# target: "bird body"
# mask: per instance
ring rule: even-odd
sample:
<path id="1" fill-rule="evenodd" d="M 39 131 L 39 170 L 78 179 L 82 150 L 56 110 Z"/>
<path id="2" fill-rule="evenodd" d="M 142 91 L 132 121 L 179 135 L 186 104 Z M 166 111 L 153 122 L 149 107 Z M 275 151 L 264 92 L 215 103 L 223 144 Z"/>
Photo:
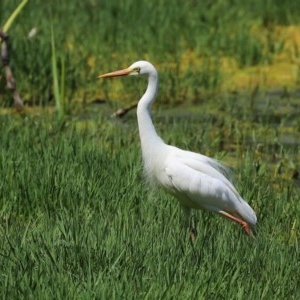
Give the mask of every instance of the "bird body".
<path id="1" fill-rule="evenodd" d="M 99 76 L 100 78 L 130 75 L 145 75 L 148 79 L 148 85 L 146 91 L 138 103 L 137 112 L 137 117 L 145 172 L 149 180 L 160 186 L 169 193 L 178 199 L 187 217 L 189 217 L 190 209 L 203 209 L 216 212 L 240 224 L 248 235 L 250 232 L 249 225 L 254 226 L 257 220 L 255 212 L 244 199 L 240 196 L 227 175 L 228 171 L 227 168 L 217 161 L 204 155 L 188 151 L 182 150 L 176 147 L 166 144 L 158 135 L 151 119 L 151 106 L 155 99 L 157 93 L 158 83 L 158 75 L 156 70 L 152 64 L 146 61 L 138 61 L 126 69 L 109 73 Z"/>

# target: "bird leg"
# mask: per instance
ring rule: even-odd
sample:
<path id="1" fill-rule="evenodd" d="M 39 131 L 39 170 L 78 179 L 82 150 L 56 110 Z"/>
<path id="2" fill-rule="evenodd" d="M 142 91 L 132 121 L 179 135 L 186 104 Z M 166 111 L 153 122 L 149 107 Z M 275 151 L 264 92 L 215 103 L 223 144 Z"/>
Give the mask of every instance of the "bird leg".
<path id="1" fill-rule="evenodd" d="M 196 238 L 197 234 L 197 231 L 195 227 L 194 226 L 193 222 L 191 220 L 189 228 L 190 233 L 190 237 L 189 237 L 191 242 L 194 242 Z"/>
<path id="2" fill-rule="evenodd" d="M 250 229 L 248 223 L 247 223 L 244 221 L 228 213 L 223 211 L 219 211 L 219 213 L 231 220 L 241 225 L 244 230 L 248 236 L 249 234 L 250 236 Z"/>
<path id="3" fill-rule="evenodd" d="M 194 242 L 196 238 L 197 234 L 197 231 L 194 225 L 194 223 L 191 217 L 191 209 L 186 206 L 182 204 L 181 203 L 181 207 L 184 213 L 185 219 L 185 223 L 187 227 L 188 225 L 189 231 L 189 238 L 191 242 Z"/>

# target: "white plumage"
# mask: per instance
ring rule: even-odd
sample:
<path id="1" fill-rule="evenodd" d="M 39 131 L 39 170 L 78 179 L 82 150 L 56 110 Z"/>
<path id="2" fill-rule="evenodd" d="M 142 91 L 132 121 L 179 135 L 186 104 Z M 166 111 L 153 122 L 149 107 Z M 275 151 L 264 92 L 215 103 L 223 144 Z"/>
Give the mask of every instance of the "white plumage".
<path id="1" fill-rule="evenodd" d="M 155 99 L 157 93 L 158 81 L 158 75 L 156 70 L 152 64 L 146 61 L 137 61 L 128 68 L 99 76 L 99 78 L 132 75 L 140 75 L 148 77 L 148 86 L 146 91 L 138 103 L 137 114 L 143 159 L 146 173 L 149 179 L 155 182 L 171 194 L 178 199 L 187 217 L 189 217 L 190 209 L 204 209 L 216 212 L 240 224 L 248 235 L 250 232 L 250 226 L 254 226 L 257 221 L 256 214 L 246 201 L 241 197 L 229 179 L 225 175 L 228 169 L 215 160 L 206 156 L 196 153 L 182 150 L 173 146 L 167 145 L 163 141 L 157 134 L 150 115 L 151 106 Z"/>

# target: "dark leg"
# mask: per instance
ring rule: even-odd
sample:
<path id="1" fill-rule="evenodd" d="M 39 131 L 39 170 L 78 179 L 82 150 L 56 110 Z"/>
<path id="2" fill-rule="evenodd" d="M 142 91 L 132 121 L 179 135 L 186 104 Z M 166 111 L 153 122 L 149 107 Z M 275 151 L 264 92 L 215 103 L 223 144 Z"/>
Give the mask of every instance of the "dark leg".
<path id="1" fill-rule="evenodd" d="M 186 225 L 189 229 L 189 238 L 191 242 L 194 242 L 196 238 L 197 234 L 197 231 L 194 225 L 190 215 L 191 209 L 185 206 L 181 205 L 182 208 L 184 213 L 185 219 L 185 223 Z"/>

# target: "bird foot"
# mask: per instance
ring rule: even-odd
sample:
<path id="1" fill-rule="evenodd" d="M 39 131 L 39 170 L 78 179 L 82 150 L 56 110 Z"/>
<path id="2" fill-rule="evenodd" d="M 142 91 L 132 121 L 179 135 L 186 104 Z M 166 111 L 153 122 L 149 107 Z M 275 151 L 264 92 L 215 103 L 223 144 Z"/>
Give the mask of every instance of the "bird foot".
<path id="1" fill-rule="evenodd" d="M 250 232 L 251 232 L 249 227 L 248 223 L 247 223 L 243 221 L 240 223 L 242 227 L 248 236 L 249 234 L 250 236 Z"/>
<path id="2" fill-rule="evenodd" d="M 241 225 L 243 229 L 247 235 L 250 235 L 251 231 L 248 223 L 228 213 L 223 211 L 220 211 L 219 213 L 231 220 Z"/>

